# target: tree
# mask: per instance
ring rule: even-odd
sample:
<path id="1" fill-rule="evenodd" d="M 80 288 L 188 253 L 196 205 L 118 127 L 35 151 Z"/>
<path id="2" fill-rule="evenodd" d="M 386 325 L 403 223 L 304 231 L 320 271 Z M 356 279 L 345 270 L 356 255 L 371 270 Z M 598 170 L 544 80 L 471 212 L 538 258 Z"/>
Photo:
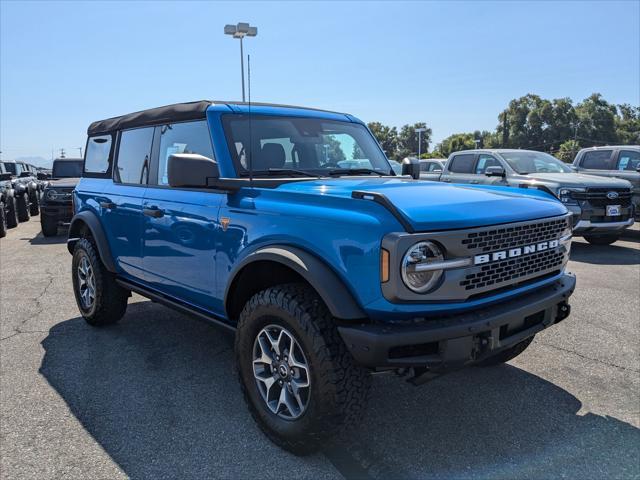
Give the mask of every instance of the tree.
<path id="1" fill-rule="evenodd" d="M 362 159 L 366 158 L 365 154 L 357 143 L 354 143 L 352 153 L 352 159 Z"/>
<path id="2" fill-rule="evenodd" d="M 428 128 L 424 122 L 419 122 L 412 125 L 404 125 L 401 129 L 398 135 L 398 149 L 397 158 L 401 159 L 408 156 L 417 155 L 418 151 L 418 134 L 416 131 L 417 128 L 426 128 L 426 131 L 422 132 L 420 136 L 421 145 L 420 146 L 420 151 L 426 153 L 430 144 L 432 132 L 431 128 Z"/>
<path id="3" fill-rule="evenodd" d="M 572 139 L 570 139 L 562 143 L 559 148 L 555 155 L 557 158 L 565 162 L 569 163 L 573 162 L 575 156 L 580 148 L 580 146 L 578 142 Z"/>
<path id="4" fill-rule="evenodd" d="M 615 119 L 616 137 L 621 144 L 630 145 L 634 144 L 636 145 L 640 144 L 640 107 L 635 107 L 628 104 L 621 104 L 616 107 L 618 112 Z"/>
<path id="5" fill-rule="evenodd" d="M 599 93 L 595 93 L 576 106 L 576 111 L 578 123 L 578 127 L 577 131 L 580 142 L 582 146 L 590 146 L 594 144 L 613 144 L 617 143 L 616 127 L 616 120 L 617 110 L 615 105 L 607 103 Z"/>
<path id="6" fill-rule="evenodd" d="M 458 151 L 472 149 L 476 148 L 475 138 L 473 133 L 457 133 L 446 138 L 438 145 L 436 149 L 442 156 L 446 158 L 452 153 Z"/>
<path id="7" fill-rule="evenodd" d="M 368 127 L 376 138 L 382 149 L 389 158 L 396 158 L 398 143 L 398 135 L 396 127 L 389 127 L 378 122 L 368 123 Z"/>

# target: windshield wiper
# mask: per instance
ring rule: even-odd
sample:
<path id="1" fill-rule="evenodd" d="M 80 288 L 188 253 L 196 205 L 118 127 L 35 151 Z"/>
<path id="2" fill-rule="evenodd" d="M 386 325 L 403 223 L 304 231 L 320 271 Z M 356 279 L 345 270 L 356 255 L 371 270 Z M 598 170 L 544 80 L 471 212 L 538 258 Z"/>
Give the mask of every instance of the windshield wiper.
<path id="1" fill-rule="evenodd" d="M 352 168 L 354 169 L 346 168 L 340 169 L 332 169 L 328 171 L 328 176 L 352 175 L 375 174 L 381 176 L 387 176 L 390 174 L 377 171 L 377 170 L 365 168 Z"/>
<path id="2" fill-rule="evenodd" d="M 285 174 L 294 175 L 300 175 L 309 177 L 313 177 L 315 178 L 320 176 L 307 171 L 295 169 L 275 168 L 268 168 L 268 174 L 271 175 Z"/>

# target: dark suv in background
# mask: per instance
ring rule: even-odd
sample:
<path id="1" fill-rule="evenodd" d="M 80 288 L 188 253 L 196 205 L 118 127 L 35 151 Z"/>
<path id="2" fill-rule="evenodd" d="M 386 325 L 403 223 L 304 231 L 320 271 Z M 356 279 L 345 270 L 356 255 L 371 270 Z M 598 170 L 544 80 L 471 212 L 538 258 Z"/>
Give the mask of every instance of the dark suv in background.
<path id="1" fill-rule="evenodd" d="M 17 226 L 18 222 L 16 210 L 16 202 L 12 183 L 13 175 L 5 169 L 4 163 L 0 162 L 0 238 L 6 237 L 7 228 L 13 228 Z"/>
<path id="2" fill-rule="evenodd" d="M 574 160 L 573 166 L 576 171 L 593 175 L 622 178 L 630 182 L 633 186 L 633 194 L 632 201 L 635 206 L 635 219 L 640 221 L 640 146 L 635 145 L 633 146 L 611 146 L 586 148 L 579 151 Z"/>
<path id="3" fill-rule="evenodd" d="M 41 202 L 41 222 L 42 232 L 45 237 L 56 235 L 59 226 L 68 225 L 72 217 L 72 193 L 79 180 L 82 173 L 83 158 L 59 158 L 53 161 L 52 175 L 52 179 L 48 184 L 44 191 Z"/>
<path id="4" fill-rule="evenodd" d="M 39 215 L 39 201 L 43 185 L 42 181 L 38 179 L 36 168 L 23 162 L 7 160 L 3 160 L 3 165 L 4 169 L 15 177 L 12 181 L 16 202 L 17 217 L 20 222 L 28 221 L 32 215 Z"/>

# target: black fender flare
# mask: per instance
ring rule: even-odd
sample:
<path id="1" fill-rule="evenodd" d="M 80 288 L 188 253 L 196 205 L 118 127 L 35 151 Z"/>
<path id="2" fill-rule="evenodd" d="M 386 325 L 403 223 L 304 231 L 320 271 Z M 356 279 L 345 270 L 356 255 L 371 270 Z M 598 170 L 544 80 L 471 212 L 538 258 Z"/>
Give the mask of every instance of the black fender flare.
<path id="1" fill-rule="evenodd" d="M 13 197 L 14 197 L 14 192 L 13 188 L 7 188 L 2 192 L 1 196 L 1 200 L 6 204 L 8 200 L 9 199 Z"/>
<path id="2" fill-rule="evenodd" d="M 366 318 L 367 316 L 344 283 L 332 269 L 324 262 L 314 255 L 302 249 L 286 245 L 273 245 L 261 247 L 247 255 L 235 265 L 230 274 L 224 294 L 225 309 L 229 303 L 229 295 L 231 286 L 239 273 L 247 266 L 258 261 L 272 261 L 288 267 L 297 273 L 314 288 L 327 306 L 333 316 L 340 319 L 349 320 Z"/>
<path id="3" fill-rule="evenodd" d="M 112 255 L 109 244 L 98 216 L 92 211 L 85 210 L 75 215 L 70 222 L 69 235 L 67 241 L 67 249 L 72 255 L 76 243 L 80 240 L 84 225 L 89 229 L 97 247 L 101 259 L 107 270 L 113 273 L 118 272 Z"/>

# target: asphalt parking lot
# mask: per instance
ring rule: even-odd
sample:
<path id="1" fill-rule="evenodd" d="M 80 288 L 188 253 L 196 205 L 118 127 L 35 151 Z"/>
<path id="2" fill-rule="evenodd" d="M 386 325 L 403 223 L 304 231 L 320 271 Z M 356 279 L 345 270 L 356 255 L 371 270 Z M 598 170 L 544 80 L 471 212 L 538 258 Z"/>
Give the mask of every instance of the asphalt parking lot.
<path id="1" fill-rule="evenodd" d="M 244 404 L 233 371 L 232 336 L 139 297 L 134 297 L 123 321 L 113 328 L 93 329 L 78 314 L 70 284 L 70 260 L 63 237 L 43 238 L 37 216 L 0 240 L 0 394 L 1 416 L 0 477 L 4 479 L 229 478 L 636 478 L 640 477 L 640 230 L 636 227 L 614 246 L 598 247 L 574 240 L 570 270 L 578 274 L 578 287 L 572 299 L 572 317 L 538 336 L 529 350 L 507 365 L 487 369 L 475 368 L 442 377 L 417 388 L 392 375 L 376 375 L 365 420 L 360 428 L 323 453 L 299 459 L 275 447 L 257 430 Z"/>

